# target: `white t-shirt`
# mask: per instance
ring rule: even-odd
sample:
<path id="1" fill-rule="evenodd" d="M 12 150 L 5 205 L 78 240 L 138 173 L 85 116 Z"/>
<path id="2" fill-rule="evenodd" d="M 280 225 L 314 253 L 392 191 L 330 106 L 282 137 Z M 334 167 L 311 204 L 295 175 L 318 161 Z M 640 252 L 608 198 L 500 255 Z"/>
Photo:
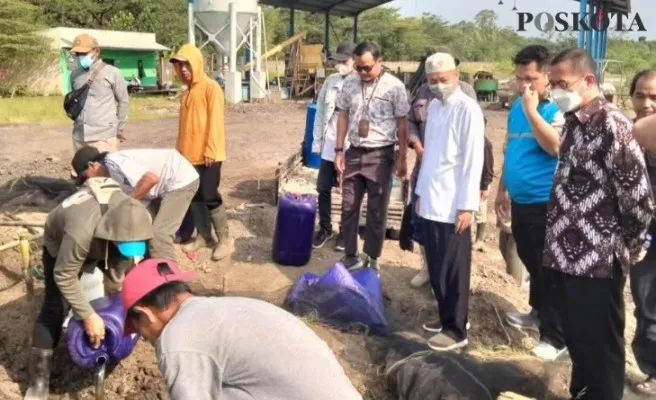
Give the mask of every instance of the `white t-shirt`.
<path id="1" fill-rule="evenodd" d="M 328 122 L 328 126 L 326 128 L 326 133 L 324 139 L 322 152 L 321 157 L 322 159 L 327 161 L 334 162 L 336 154 L 335 151 L 338 114 L 336 111 L 331 117 Z"/>
<path id="2" fill-rule="evenodd" d="M 131 149 L 109 153 L 104 161 L 111 178 L 119 183 L 125 192 L 130 193 L 134 190 L 138 181 L 148 172 L 155 174 L 160 180 L 149 192 L 145 200 L 160 198 L 168 192 L 185 187 L 200 178 L 196 170 L 176 149 Z"/>

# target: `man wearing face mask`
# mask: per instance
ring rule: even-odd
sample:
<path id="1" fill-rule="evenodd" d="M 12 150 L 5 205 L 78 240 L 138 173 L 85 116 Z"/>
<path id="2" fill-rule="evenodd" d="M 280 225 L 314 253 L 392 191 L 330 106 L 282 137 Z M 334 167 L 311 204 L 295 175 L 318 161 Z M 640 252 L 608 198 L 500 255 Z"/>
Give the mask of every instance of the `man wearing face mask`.
<path id="1" fill-rule="evenodd" d="M 623 289 L 628 268 L 638 260 L 654 208 L 651 187 L 642 150 L 632 134 L 632 123 L 621 110 L 607 101 L 600 93 L 596 78 L 596 63 L 584 49 L 570 49 L 561 53 L 551 62 L 550 77 L 553 97 L 566 117 L 547 217 L 543 275 L 549 301 L 555 303 L 556 317 L 562 319 L 562 335 L 572 359 L 571 397 L 579 399 L 622 400 L 625 374 L 624 311 Z"/>
<path id="2" fill-rule="evenodd" d="M 415 191 L 418 197 L 416 207 L 423 226 L 423 240 L 431 285 L 439 308 L 439 319 L 428 321 L 423 324 L 423 330 L 436 334 L 429 339 L 429 346 L 436 351 L 449 351 L 464 347 L 468 344 L 467 333 L 472 244 L 471 229 L 474 213 L 479 209 L 481 175 L 483 170 L 485 125 L 483 113 L 477 102 L 465 94 L 458 86 L 459 75 L 453 57 L 446 53 L 437 53 L 426 59 L 426 71 L 428 82 L 436 97 L 428 106 L 424 143 L 425 149 Z"/>
<path id="3" fill-rule="evenodd" d="M 78 67 L 71 74 L 72 89 L 76 90 L 84 86 L 89 80 L 93 78 L 82 112 L 74 122 L 73 131 L 73 144 L 76 151 L 85 146 L 95 147 L 101 152 L 117 151 L 119 142 L 125 141 L 123 133 L 128 116 L 129 106 L 129 98 L 126 80 L 118 68 L 104 63 L 100 58 L 100 48 L 96 39 L 89 34 L 81 34 L 74 39 L 73 46 L 70 51 L 78 59 Z M 71 171 L 71 177 L 76 178 L 76 171 Z"/>
<path id="4" fill-rule="evenodd" d="M 337 183 L 339 178 L 336 172 L 334 163 L 338 113 L 336 109 L 336 103 L 342 89 L 345 80 L 353 71 L 353 52 L 356 46 L 350 42 L 344 42 L 337 47 L 335 54 L 330 57 L 331 61 L 336 63 L 335 68 L 337 72 L 329 76 L 324 83 L 317 100 L 317 106 L 314 124 L 312 152 L 316 154 L 321 154 L 321 163 L 317 183 L 317 190 L 319 194 L 319 229 L 315 235 L 313 248 L 321 248 L 334 236 L 331 218 L 331 195 L 332 189 Z M 340 226 L 339 232 L 335 241 L 335 249 L 339 251 L 345 250 Z M 343 146 L 348 147 L 348 139 Z"/>
<path id="5" fill-rule="evenodd" d="M 410 178 L 411 190 L 412 235 L 412 239 L 419 245 L 422 259 L 422 266 L 419 273 L 410 281 L 411 287 L 418 288 L 422 287 L 429 282 L 429 278 L 422 238 L 422 225 L 420 220 L 417 216 L 414 208 L 417 197 L 415 190 L 423 153 L 423 140 L 426 127 L 427 108 L 430 103 L 440 91 L 436 84 L 430 86 L 428 82 L 419 87 L 416 94 L 411 103 L 410 111 L 408 115 L 409 145 L 416 153 L 416 161 Z M 481 192 L 483 196 L 493 178 L 493 158 L 491 142 L 486 138 L 483 174 L 481 180 Z M 463 93 L 477 101 L 477 97 L 473 87 L 466 82 L 460 80 L 458 84 Z M 480 221 L 477 228 L 476 236 L 482 238 L 484 222 Z M 460 74 L 459 59 L 454 58 L 458 74 Z"/>
<path id="6" fill-rule="evenodd" d="M 390 197 L 392 175 L 395 169 L 398 177 L 405 177 L 407 170 L 407 116 L 409 107 L 405 85 L 397 78 L 381 69 L 383 61 L 378 47 L 370 42 L 362 42 L 354 50 L 354 69 L 359 73 L 347 77 L 337 103 L 338 115 L 335 167 L 338 174 L 343 180 L 342 228 L 346 255 L 341 260 L 348 270 L 354 270 L 364 266 L 378 270 L 378 259 L 381 254 L 386 232 L 387 211 Z M 358 254 L 358 237 L 360 209 L 365 192 L 368 199 L 364 246 L 365 259 L 361 259 Z M 349 150 L 344 150 L 347 134 L 350 144 Z M 398 143 L 398 154 L 395 154 L 395 147 Z"/>

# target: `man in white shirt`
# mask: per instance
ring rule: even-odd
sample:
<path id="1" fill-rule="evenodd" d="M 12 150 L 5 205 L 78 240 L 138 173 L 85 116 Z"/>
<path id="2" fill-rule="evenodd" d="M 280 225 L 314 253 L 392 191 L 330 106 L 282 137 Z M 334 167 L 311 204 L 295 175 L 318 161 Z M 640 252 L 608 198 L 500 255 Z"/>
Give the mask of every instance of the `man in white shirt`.
<path id="1" fill-rule="evenodd" d="M 458 73 L 453 57 L 445 53 L 437 53 L 426 59 L 426 71 L 428 82 L 437 97 L 429 103 L 424 142 L 424 153 L 417 183 L 417 214 L 422 219 L 424 243 L 431 285 L 439 306 L 439 320 L 425 322 L 423 329 L 436 334 L 429 341 L 429 346 L 436 351 L 448 351 L 467 346 L 468 301 L 470 282 L 472 241 L 471 236 L 471 226 L 474 213 L 478 210 L 480 198 L 480 184 L 484 155 L 484 115 L 477 102 L 465 94 L 458 86 Z"/>
<path id="2" fill-rule="evenodd" d="M 317 99 L 317 105 L 314 126 L 312 152 L 321 155 L 321 163 L 317 180 L 317 185 L 319 209 L 319 229 L 315 235 L 313 248 L 321 248 L 334 236 L 331 218 L 331 199 L 332 189 L 338 181 L 338 176 L 334 165 L 337 134 L 337 121 L 339 113 L 337 112 L 336 103 L 344 84 L 345 79 L 353 73 L 353 52 L 356 45 L 350 42 L 344 42 L 337 47 L 335 54 L 331 56 L 330 60 L 336 63 L 335 68 L 337 72 L 329 76 L 324 83 Z M 344 251 L 341 225 L 335 243 L 335 250 Z M 348 148 L 348 140 L 343 147 Z"/>
<path id="3" fill-rule="evenodd" d="M 121 185 L 122 189 L 132 197 L 145 203 L 156 200 L 160 203 L 153 223 L 154 238 L 149 242 L 149 253 L 151 257 L 162 258 L 175 261 L 174 239 L 192 200 L 195 196 L 199 185 L 199 176 L 195 168 L 176 149 L 139 149 L 125 150 L 109 153 L 101 153 L 93 147 L 84 147 L 77 151 L 71 163 L 78 176 L 77 183 L 82 184 L 87 178 L 98 177 L 110 177 Z"/>

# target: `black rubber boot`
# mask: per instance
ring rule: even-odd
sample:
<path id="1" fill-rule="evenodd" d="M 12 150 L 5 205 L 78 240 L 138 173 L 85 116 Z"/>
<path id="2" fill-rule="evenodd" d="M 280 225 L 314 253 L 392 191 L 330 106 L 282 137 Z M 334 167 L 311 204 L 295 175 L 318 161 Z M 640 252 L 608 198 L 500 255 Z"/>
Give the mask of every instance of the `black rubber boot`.
<path id="1" fill-rule="evenodd" d="M 29 368 L 30 377 L 29 386 L 25 396 L 24 400 L 47 400 L 49 395 L 49 382 L 52 365 L 53 354 L 53 350 L 47 349 L 31 348 Z"/>
<path id="2" fill-rule="evenodd" d="M 211 211 L 210 216 L 218 241 L 218 245 L 214 249 L 212 256 L 212 261 L 219 261 L 231 255 L 235 251 L 234 242 L 234 238 L 231 237 L 229 231 L 228 217 L 223 206 L 221 206 L 216 209 Z"/>

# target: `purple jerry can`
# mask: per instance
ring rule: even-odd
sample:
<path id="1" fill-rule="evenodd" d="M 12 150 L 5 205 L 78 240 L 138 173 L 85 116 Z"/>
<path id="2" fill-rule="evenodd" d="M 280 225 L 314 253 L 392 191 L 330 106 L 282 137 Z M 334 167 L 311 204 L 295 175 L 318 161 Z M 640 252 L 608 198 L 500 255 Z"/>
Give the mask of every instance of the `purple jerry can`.
<path id="1" fill-rule="evenodd" d="M 126 314 L 122 306 L 120 293 L 116 293 L 108 297 L 99 298 L 90 302 L 92 307 L 104 321 L 106 329 L 105 339 L 101 344 L 98 349 L 94 349 L 89 342 L 81 320 L 71 320 L 66 335 L 68 350 L 73 361 L 79 366 L 86 369 L 91 369 L 101 365 L 113 364 L 129 356 L 133 350 L 138 340 L 138 335 L 134 334 L 127 336 L 123 336 L 124 325 Z"/>
<path id="2" fill-rule="evenodd" d="M 308 263 L 311 257 L 313 237 L 317 207 L 317 199 L 315 195 L 285 193 L 280 199 L 276 218 L 273 242 L 273 259 L 277 264 L 292 266 L 302 266 Z"/>

